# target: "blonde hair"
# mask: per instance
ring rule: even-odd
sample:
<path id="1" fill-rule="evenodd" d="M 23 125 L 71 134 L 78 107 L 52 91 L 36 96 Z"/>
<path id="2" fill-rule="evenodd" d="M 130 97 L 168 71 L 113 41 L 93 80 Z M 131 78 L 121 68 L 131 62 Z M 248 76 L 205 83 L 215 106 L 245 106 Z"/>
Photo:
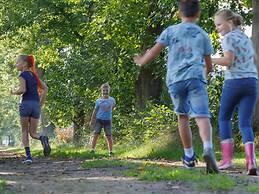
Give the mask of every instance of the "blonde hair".
<path id="1" fill-rule="evenodd" d="M 243 17 L 239 14 L 235 13 L 232 11 L 228 9 L 224 9 L 217 11 L 215 15 L 215 16 L 219 16 L 221 17 L 226 21 L 232 21 L 235 27 L 237 27 L 243 25 Z"/>
<path id="2" fill-rule="evenodd" d="M 110 90 L 110 85 L 107 83 L 105 83 L 101 85 L 100 89 L 107 88 Z"/>

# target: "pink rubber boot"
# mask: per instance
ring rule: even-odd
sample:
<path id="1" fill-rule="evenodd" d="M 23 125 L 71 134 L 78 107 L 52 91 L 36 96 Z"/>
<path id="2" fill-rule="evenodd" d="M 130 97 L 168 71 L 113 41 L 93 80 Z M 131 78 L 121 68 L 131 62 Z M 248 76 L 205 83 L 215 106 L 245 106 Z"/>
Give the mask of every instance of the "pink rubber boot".
<path id="1" fill-rule="evenodd" d="M 218 166 L 219 170 L 222 170 L 232 167 L 233 150 L 234 145 L 233 144 L 233 139 L 228 139 L 221 142 L 222 159 L 221 161 L 220 161 Z"/>
<path id="2" fill-rule="evenodd" d="M 249 142 L 245 144 L 245 149 L 246 161 L 247 175 L 257 175 L 256 160 L 254 148 L 254 144 L 253 142 Z"/>

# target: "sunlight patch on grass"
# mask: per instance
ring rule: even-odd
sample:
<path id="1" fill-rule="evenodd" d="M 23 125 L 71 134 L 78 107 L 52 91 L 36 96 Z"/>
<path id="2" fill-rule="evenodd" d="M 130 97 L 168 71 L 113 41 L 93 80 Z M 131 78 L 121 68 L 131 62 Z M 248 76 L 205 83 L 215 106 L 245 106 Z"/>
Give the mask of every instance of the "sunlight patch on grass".
<path id="1" fill-rule="evenodd" d="M 189 170 L 180 168 L 176 168 L 150 163 L 149 162 L 137 163 L 129 161 L 121 160 L 92 160 L 90 161 L 85 161 L 82 166 L 87 169 L 96 168 L 113 168 L 113 170 L 116 170 L 116 167 L 124 167 L 123 171 L 119 171 L 122 175 L 131 177 L 135 177 L 140 180 L 153 181 L 180 181 L 187 182 L 194 185 L 197 189 L 204 190 L 211 190 L 215 191 L 222 190 L 231 190 L 235 186 L 235 182 L 232 178 L 225 175 L 206 175 L 204 170 L 198 169 Z"/>
<path id="2" fill-rule="evenodd" d="M 193 182 L 198 189 L 203 190 L 211 190 L 215 191 L 220 190 L 230 190 L 234 187 L 235 183 L 234 182 L 230 177 L 223 175 L 207 175 L 202 171 L 198 169 L 192 170 L 182 169 L 178 169 L 167 167 L 155 166 L 157 167 L 151 166 L 146 166 L 146 167 L 135 172 L 136 177 L 140 179 L 140 180 L 157 181 L 162 181 L 166 180 L 175 181 Z M 133 173 L 131 172 L 126 172 L 126 176 L 127 174 L 129 175 Z"/>
<path id="3" fill-rule="evenodd" d="M 125 158 L 142 158 L 157 159 L 178 160 L 181 158 L 182 154 L 182 148 L 181 144 L 179 144 L 178 140 L 172 140 L 174 139 L 171 134 L 166 134 L 154 140 L 152 140 L 148 143 L 142 144 L 125 152 L 120 155 L 120 157 Z"/>

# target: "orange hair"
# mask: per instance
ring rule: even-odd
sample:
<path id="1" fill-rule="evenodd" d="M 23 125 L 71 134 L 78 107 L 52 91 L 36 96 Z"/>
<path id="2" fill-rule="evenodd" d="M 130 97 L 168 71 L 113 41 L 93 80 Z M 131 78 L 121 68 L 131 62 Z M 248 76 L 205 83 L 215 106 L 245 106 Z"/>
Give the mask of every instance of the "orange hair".
<path id="1" fill-rule="evenodd" d="M 30 70 L 33 74 L 37 82 L 38 89 L 39 91 L 42 87 L 38 74 L 35 67 L 35 60 L 33 55 L 20 55 L 19 58 L 20 58 L 24 61 L 28 63 L 27 64 L 30 69 Z"/>
<path id="2" fill-rule="evenodd" d="M 41 87 L 41 83 L 37 72 L 35 66 L 35 60 L 33 55 L 28 55 L 27 57 L 27 61 L 31 71 L 35 77 L 37 82 L 38 89 L 42 88 Z"/>

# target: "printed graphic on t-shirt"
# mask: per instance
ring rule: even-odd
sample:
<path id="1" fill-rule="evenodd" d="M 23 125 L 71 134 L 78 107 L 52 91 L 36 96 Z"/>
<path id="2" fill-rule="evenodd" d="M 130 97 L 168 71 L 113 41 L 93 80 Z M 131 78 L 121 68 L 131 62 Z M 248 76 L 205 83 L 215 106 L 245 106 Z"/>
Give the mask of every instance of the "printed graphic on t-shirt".
<path id="1" fill-rule="evenodd" d="M 157 40 L 158 43 L 160 43 L 169 48 L 168 54 L 167 67 L 167 84 L 169 85 L 176 82 L 181 81 L 187 80 L 193 78 L 197 78 L 205 82 L 206 82 L 204 70 L 204 56 L 212 54 L 213 50 L 212 47 L 211 42 L 206 32 L 201 29 L 197 24 L 193 23 L 181 23 L 176 25 L 171 26 L 164 30 Z"/>
<path id="2" fill-rule="evenodd" d="M 229 66 L 225 72 L 225 79 L 235 79 L 252 77 L 257 78 L 257 71 L 256 66 L 254 62 L 254 51 L 252 43 L 250 39 L 239 29 L 236 29 L 226 34 L 222 40 L 222 48 L 224 52 L 231 52 L 235 55 L 234 62 L 230 67 Z"/>

